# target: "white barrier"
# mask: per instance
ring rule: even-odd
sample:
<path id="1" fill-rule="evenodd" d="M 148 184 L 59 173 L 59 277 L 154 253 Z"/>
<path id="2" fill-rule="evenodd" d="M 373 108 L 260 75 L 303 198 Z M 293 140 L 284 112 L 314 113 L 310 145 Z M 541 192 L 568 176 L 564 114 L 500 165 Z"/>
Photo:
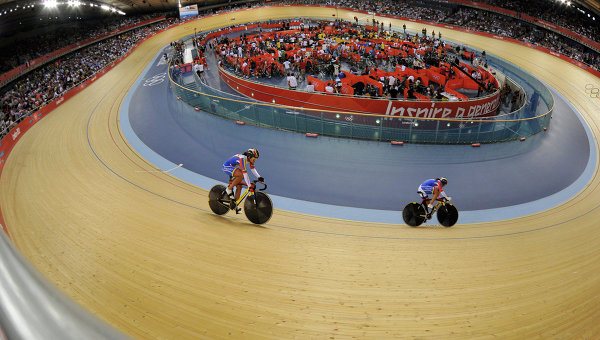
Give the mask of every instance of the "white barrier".
<path id="1" fill-rule="evenodd" d="M 74 302 L 38 273 L 32 266 L 18 251 L 0 227 L 0 339 L 59 339 L 63 340 L 102 339 L 112 340 L 129 339 L 126 335 L 108 325 Z"/>

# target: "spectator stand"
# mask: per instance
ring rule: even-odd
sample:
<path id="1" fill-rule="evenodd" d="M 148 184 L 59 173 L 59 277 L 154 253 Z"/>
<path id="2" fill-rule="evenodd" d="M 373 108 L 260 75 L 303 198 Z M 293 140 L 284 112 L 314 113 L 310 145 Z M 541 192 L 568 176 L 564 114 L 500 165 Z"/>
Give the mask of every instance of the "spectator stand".
<path id="1" fill-rule="evenodd" d="M 163 16 L 158 18 L 147 20 L 112 32 L 99 35 L 74 44 L 54 51 L 19 66 L 5 73 L 0 75 L 0 87 L 3 87 L 14 80 L 36 69 L 60 58 L 76 51 L 114 37 L 142 27 L 158 23 L 167 19 Z"/>
<path id="2" fill-rule="evenodd" d="M 391 71 L 383 70 L 375 66 L 392 65 L 391 56 L 398 57 L 393 60 L 402 60 L 406 57 L 420 59 L 427 53 L 433 52 L 433 48 L 426 48 L 412 42 L 399 40 L 390 34 L 387 39 L 381 39 L 371 33 L 372 38 L 359 40 L 344 38 L 344 34 L 362 34 L 355 28 L 344 28 L 347 23 L 337 22 L 335 28 L 323 24 L 324 31 L 308 31 L 290 30 L 257 34 L 250 32 L 240 37 L 223 38 L 217 46 L 223 62 L 240 75 L 247 78 L 252 75 L 258 81 L 264 81 L 267 74 L 269 79 L 268 83 L 273 83 L 270 71 L 262 72 L 261 60 L 265 58 L 272 60 L 276 57 L 276 50 L 270 48 L 277 39 L 284 54 L 280 59 L 289 64 L 291 60 L 294 67 L 289 70 L 304 71 L 302 64 L 308 61 L 315 66 L 307 81 L 312 85 L 311 89 L 321 93 L 326 83 L 341 75 L 345 76 L 335 85 L 336 93 L 342 95 L 363 95 L 362 88 L 348 89 L 360 83 L 370 97 L 383 97 L 388 95 L 389 88 L 386 78 L 393 77 L 400 79 L 408 77 L 407 81 L 402 86 L 413 87 L 412 82 L 416 82 L 414 91 L 416 95 L 411 94 L 410 99 L 431 100 L 430 84 L 443 88 L 449 77 L 459 76 L 464 77 L 463 73 L 457 72 L 452 75 L 441 75 L 449 70 L 434 66 L 430 66 L 416 70 L 402 65 Z M 363 60 L 361 54 L 368 55 L 377 62 L 370 64 L 368 73 L 358 76 L 346 71 L 350 69 L 362 69 L 366 67 L 357 60 Z M 498 87 L 497 82 L 489 72 L 483 68 L 477 69 L 465 64 L 460 64 L 464 67 L 483 75 L 483 82 L 493 84 L 494 89 Z M 456 90 L 459 85 L 467 84 L 463 90 L 477 90 L 481 84 L 468 79 L 456 84 L 452 90 Z M 297 39 L 311 39 L 311 46 L 303 48 L 287 41 Z M 467 100 L 469 96 L 460 94 L 451 98 Z M 331 67 L 335 66 L 339 69 L 338 64 L 347 69 L 339 71 L 332 71 Z M 300 79 L 304 79 L 303 72 L 299 72 Z M 330 78 L 319 81 L 319 77 Z M 441 54 L 441 46 L 436 53 Z M 449 50 L 450 45 L 444 47 Z"/>
<path id="3" fill-rule="evenodd" d="M 551 23 L 541 19 L 513 10 L 503 8 L 483 3 L 474 2 L 463 0 L 448 0 L 468 7 L 487 11 L 506 16 L 516 19 L 528 22 L 546 30 L 548 30 L 570 39 L 575 40 L 579 43 L 599 53 L 600 53 L 600 43 L 589 38 L 583 35 L 562 27 L 558 24 Z M 549 6 L 553 5 L 548 1 L 544 5 Z M 530 3 L 527 7 L 532 7 Z"/>
<path id="4" fill-rule="evenodd" d="M 82 90 L 88 80 L 93 79 L 96 74 L 105 72 L 111 63 L 122 58 L 138 43 L 149 36 L 166 28 L 162 20 L 150 26 L 142 26 L 89 46 L 83 50 L 78 50 L 62 58 L 54 63 L 48 63 L 2 89 L 0 100 L 0 109 L 2 116 L 1 136 L 5 136 L 16 124 L 32 114 L 48 107 L 65 96 L 72 89 Z"/>

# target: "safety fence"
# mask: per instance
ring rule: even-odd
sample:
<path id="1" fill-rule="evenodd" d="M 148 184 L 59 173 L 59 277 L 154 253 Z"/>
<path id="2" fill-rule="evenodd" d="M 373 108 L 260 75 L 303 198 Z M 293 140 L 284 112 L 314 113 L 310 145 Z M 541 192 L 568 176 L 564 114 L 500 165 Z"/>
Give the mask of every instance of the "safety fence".
<path id="1" fill-rule="evenodd" d="M 512 113 L 490 117 L 473 118 L 475 111 L 466 110 L 462 118 L 433 118 L 436 102 L 432 102 L 431 109 L 402 115 L 377 114 L 311 109 L 260 102 L 216 89 L 207 85 L 194 75 L 195 82 L 184 84 L 184 75 L 170 73 L 171 86 L 177 98 L 196 109 L 191 110 L 180 107 L 177 116 L 187 121 L 185 126 L 193 129 L 193 119 L 184 115 L 198 115 L 203 111 L 246 124 L 250 124 L 262 127 L 327 136 L 388 142 L 393 141 L 411 143 L 455 144 L 494 143 L 523 139 L 548 129 L 554 104 L 554 98 L 545 85 L 525 71 L 496 57 L 489 55 L 488 64 L 514 80 L 526 93 L 524 105 Z M 391 107 L 399 113 L 403 101 L 389 101 Z"/>

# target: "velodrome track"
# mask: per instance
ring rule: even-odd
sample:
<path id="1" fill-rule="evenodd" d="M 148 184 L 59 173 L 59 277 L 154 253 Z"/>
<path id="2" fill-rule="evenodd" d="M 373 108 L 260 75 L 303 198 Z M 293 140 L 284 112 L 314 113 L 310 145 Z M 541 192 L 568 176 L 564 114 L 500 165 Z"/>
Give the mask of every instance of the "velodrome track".
<path id="1" fill-rule="evenodd" d="M 284 7 L 226 14 L 177 27 L 146 41 L 125 61 L 35 125 L 18 143 L 7 161 L 1 180 L 0 202 L 8 230 L 14 243 L 39 271 L 73 299 L 104 320 L 135 338 L 179 339 L 190 338 L 429 338 L 434 339 L 515 338 L 595 338 L 600 336 L 600 256 L 598 227 L 600 194 L 597 165 L 590 183 L 573 198 L 547 211 L 523 217 L 487 223 L 461 224 L 451 228 L 411 228 L 401 225 L 355 222 L 277 210 L 269 224 L 277 227 L 251 225 L 242 218 L 220 218 L 208 212 L 205 190 L 166 174 L 150 172 L 155 167 L 135 151 L 125 139 L 118 120 L 125 96 L 160 49 L 171 41 L 193 33 L 193 28 L 205 29 L 252 20 L 298 16 L 330 17 L 336 9 Z M 555 57 L 515 44 L 443 29 L 443 37 L 490 52 L 534 74 L 562 94 L 584 118 L 597 140 L 600 102 L 583 93 L 586 83 L 600 87 L 599 79 Z M 419 31 L 424 26 L 405 22 L 410 31 Z M 350 20 L 355 14 L 339 10 L 339 15 Z"/>

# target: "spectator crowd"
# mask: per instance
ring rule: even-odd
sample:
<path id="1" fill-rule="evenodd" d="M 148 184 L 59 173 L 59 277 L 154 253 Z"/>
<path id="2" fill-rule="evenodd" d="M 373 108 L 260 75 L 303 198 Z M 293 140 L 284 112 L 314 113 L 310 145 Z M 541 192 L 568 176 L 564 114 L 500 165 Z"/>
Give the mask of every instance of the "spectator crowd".
<path id="1" fill-rule="evenodd" d="M 570 38 L 520 19 L 494 12 L 463 6 L 453 2 L 430 0 L 411 1 L 405 0 L 367 0 L 358 2 L 351 0 L 329 0 L 326 4 L 331 6 L 346 7 L 365 11 L 392 15 L 427 21 L 439 22 L 479 31 L 495 34 L 539 45 L 562 54 L 589 65 L 595 69 L 600 71 L 600 53 Z M 520 14 L 526 14 L 565 28 L 600 43 L 600 18 L 593 20 L 585 14 L 580 13 L 573 5 L 568 7 L 566 3 L 549 0 L 515 1 L 493 0 L 482 0 L 477 2 L 512 10 Z M 319 4 L 316 0 L 286 0 L 287 3 L 302 4 L 300 3 Z"/>
<path id="2" fill-rule="evenodd" d="M 220 63 L 242 77 L 281 78 L 285 75 L 289 89 L 298 89 L 298 82 L 307 82 L 307 91 L 354 96 L 365 96 L 379 98 L 421 100 L 462 100 L 492 93 L 496 90 L 496 85 L 488 71 L 479 68 L 479 55 L 469 52 L 465 46 L 453 46 L 443 41 L 433 32 L 429 36 L 425 28 L 420 36 L 380 30 L 375 26 L 361 26 L 353 22 L 340 21 L 305 21 L 292 23 L 298 28 L 290 31 L 290 23 L 278 23 L 279 31 L 243 34 L 239 37 L 223 37 L 217 40 L 217 53 Z M 461 80 L 466 73 L 472 79 L 465 79 L 457 86 L 453 80 L 459 78 L 459 72 Z M 471 61 L 471 65 L 461 63 L 459 57 Z M 469 83 L 463 89 L 463 82 Z"/>
<path id="3" fill-rule="evenodd" d="M 28 73 L 0 90 L 0 130 L 3 136 L 11 126 L 15 124 L 19 119 L 37 110 L 47 103 L 61 97 L 65 92 L 81 83 L 126 53 L 141 40 L 153 33 L 165 27 L 169 24 L 163 21 L 154 24 L 137 28 L 78 50 L 59 59 L 46 64 Z"/>
<path id="4" fill-rule="evenodd" d="M 35 39 L 19 39 L 15 37 L 11 39 L 6 39 L 2 42 L 4 47 L 10 46 L 10 48 L 0 48 L 0 74 L 7 72 L 19 66 L 31 61 L 48 53 L 88 39 L 100 36 L 152 19 L 153 15 L 142 15 L 131 17 L 108 17 L 103 20 L 98 19 L 85 22 L 74 26 L 59 26 L 53 31 L 44 34 L 36 35 Z"/>

